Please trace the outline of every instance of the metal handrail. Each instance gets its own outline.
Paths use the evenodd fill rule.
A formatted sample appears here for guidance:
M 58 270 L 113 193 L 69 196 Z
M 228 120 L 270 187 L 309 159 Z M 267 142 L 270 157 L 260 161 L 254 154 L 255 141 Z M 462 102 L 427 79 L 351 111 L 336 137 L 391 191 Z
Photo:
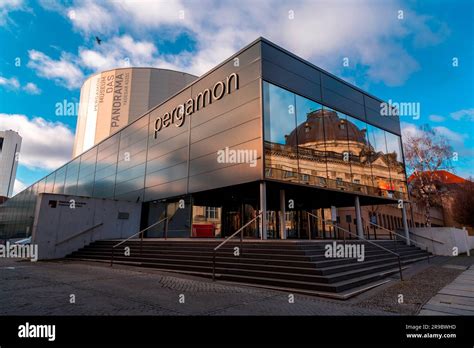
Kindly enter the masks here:
M 157 222 L 134 234 L 130 236 L 126 239 L 120 242 L 113 246 L 112 245 L 111 265 L 110 263 L 111 268 L 113 266 L 114 256 L 114 252 L 115 248 L 121 245 L 136 236 L 140 234 L 141 234 L 140 247 L 140 256 L 142 255 L 142 251 L 143 237 L 144 232 L 166 220 L 166 225 L 164 233 L 164 237 L 166 240 L 167 236 L 168 224 L 168 217 L 165 217 Z
M 444 242 L 434 239 L 420 235 L 415 233 L 411 231 L 408 232 L 410 233 L 417 237 L 429 240 L 433 242 L 435 242 L 441 244 L 445 244 Z
M 243 226 L 231 235 L 225 240 L 213 249 L 213 267 L 212 280 L 215 281 L 215 276 L 216 258 L 216 254 L 217 250 L 221 248 L 222 246 L 228 242 L 235 236 L 239 233 L 240 233 L 240 246 L 239 257 L 242 253 L 243 237 L 243 230 L 253 222 L 259 218 L 260 218 L 263 213 L 263 211 L 262 211 Z
M 379 228 L 390 232 L 406 240 L 409 240 L 406 237 L 382 226 L 371 222 L 368 223 L 372 225 L 373 225 Z M 410 239 L 410 242 L 414 242 L 412 243 L 417 244 L 426 248 L 427 246 L 421 243 L 414 241 Z
M 102 222 L 95 225 L 84 230 L 73 236 L 67 238 L 55 244 L 57 246 L 75 238 L 92 230 L 104 224 Z
M 388 252 L 397 256 L 400 276 L 400 280 L 404 281 L 403 280 L 403 277 L 402 272 L 400 255 L 384 247 L 365 238 L 351 232 L 343 228 L 336 225 L 331 222 L 330 224 L 336 228 L 337 228 L 350 234 L 350 235 L 354 235 L 355 237 L 366 241 L 371 244 L 376 246 Z M 311 213 L 307 212 L 305 213 L 309 214 L 319 220 L 321 218 Z M 344 244 L 345 242 L 345 234 L 344 236 Z
M 427 252 L 427 258 L 428 262 L 430 262 L 430 258 L 428 248 L 428 246 L 410 239 L 404 236 L 386 228 L 377 224 L 370 222 L 368 223 L 371 224 L 380 228 L 388 231 L 408 241 L 418 245 L 424 247 L 426 252 Z M 395 242 L 397 242 L 396 239 Z

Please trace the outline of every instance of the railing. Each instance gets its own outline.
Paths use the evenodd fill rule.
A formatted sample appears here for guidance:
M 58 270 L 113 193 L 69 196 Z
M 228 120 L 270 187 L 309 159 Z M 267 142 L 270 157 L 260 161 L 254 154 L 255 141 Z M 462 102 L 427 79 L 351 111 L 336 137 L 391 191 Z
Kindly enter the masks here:
M 57 246 L 67 242 L 73 239 L 90 231 L 93 230 L 98 227 L 104 224 L 101 222 L 78 233 L 77 234 L 67 238 L 55 244 Z
M 400 278 L 403 281 L 402 269 L 401 264 L 401 259 L 399 254 L 392 251 L 382 246 L 356 234 L 349 231 L 343 228 L 338 226 L 331 222 L 330 224 L 335 228 L 339 229 L 347 233 L 356 237 L 357 238 L 365 241 L 392 254 L 393 254 L 398 257 L 398 262 Z M 319 220 L 320 218 L 312 213 L 306 212 L 308 214 L 314 217 Z M 343 234 L 344 246 L 346 241 L 345 237 L 345 233 Z
M 243 226 L 240 228 L 225 240 L 216 247 L 213 250 L 213 263 L 212 280 L 215 281 L 216 256 L 216 253 L 218 249 L 219 249 L 228 242 L 234 237 L 238 234 L 240 233 L 240 243 L 239 258 L 242 254 L 243 238 L 243 232 L 245 228 L 255 221 L 260 218 L 263 213 L 264 212 L 260 212 L 258 215 L 253 218 Z
M 166 217 L 153 224 L 142 230 L 132 235 L 126 239 L 118 243 L 112 247 L 111 264 L 110 263 L 111 268 L 113 266 L 114 256 L 114 252 L 115 248 L 121 245 L 136 236 L 140 234 L 141 234 L 140 245 L 140 257 L 142 254 L 142 249 L 144 232 L 145 232 L 151 228 L 158 225 L 164 221 L 166 221 L 164 232 L 164 236 L 165 240 L 167 239 L 168 225 L 168 217 Z
M 409 239 L 402 235 L 388 229 L 384 227 L 371 222 L 368 222 L 372 225 L 388 231 L 406 240 L 407 241 L 411 242 L 420 246 L 420 247 L 424 247 L 426 252 L 427 252 L 427 259 L 430 264 L 430 257 L 428 249 L 428 246 L 410 239 Z M 395 246 L 397 243 L 397 239 L 395 239 Z
M 434 239 L 420 235 L 413 232 L 409 231 L 409 233 L 414 235 L 415 236 L 419 238 L 426 239 L 430 241 L 435 242 L 441 244 L 445 244 L 444 242 Z

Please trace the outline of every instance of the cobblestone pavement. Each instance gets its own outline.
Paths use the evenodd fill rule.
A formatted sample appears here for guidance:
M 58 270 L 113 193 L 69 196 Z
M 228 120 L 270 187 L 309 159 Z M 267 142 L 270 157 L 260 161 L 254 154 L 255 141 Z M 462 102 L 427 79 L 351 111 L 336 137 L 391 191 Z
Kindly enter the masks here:
M 342 301 L 295 294 L 295 303 L 289 303 L 290 293 L 221 282 L 213 282 L 206 279 L 184 275 L 174 274 L 151 269 L 130 267 L 117 265 L 111 268 L 106 264 L 69 261 L 39 262 L 20 261 L 0 259 L 0 315 L 384 315 L 417 314 L 422 305 L 466 268 L 474 263 L 474 256 L 468 257 L 463 256 L 455 258 L 439 257 L 432 259 L 431 263 L 420 262 L 404 271 L 405 282 L 399 282 L 396 274 L 392 277 L 393 281 L 369 291 L 347 301 Z M 399 294 L 403 295 L 403 303 L 399 303 Z M 75 298 L 75 303 L 71 303 L 72 294 Z
M 116 266 L 111 268 L 104 264 L 67 261 L 43 262 L 16 261 L 0 259 L 0 315 L 385 315 L 389 313 L 373 308 L 362 308 L 339 301 L 295 294 L 294 303 L 289 303 L 289 293 L 219 282 L 214 283 L 206 279 L 162 272 L 155 270 Z M 70 303 L 71 295 L 75 295 L 75 303 Z M 184 304 L 179 301 L 183 299 L 184 294 Z

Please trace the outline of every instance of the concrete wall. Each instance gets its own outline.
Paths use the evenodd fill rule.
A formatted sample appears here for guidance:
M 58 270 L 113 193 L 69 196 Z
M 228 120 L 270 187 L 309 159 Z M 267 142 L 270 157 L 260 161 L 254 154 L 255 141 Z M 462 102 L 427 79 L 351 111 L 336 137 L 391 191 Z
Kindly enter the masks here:
M 126 238 L 139 231 L 141 208 L 141 204 L 122 201 L 89 198 L 69 195 L 47 194 L 40 194 L 36 202 L 35 217 L 32 234 L 32 243 L 38 244 L 39 254 L 39 259 L 50 259 L 61 258 L 96 240 L 120 238 Z M 76 235 L 102 222 L 102 225 L 76 237 Z M 118 212 L 129 214 L 128 219 L 119 219 Z M 75 200 L 75 208 L 71 208 L 71 200 Z
M 433 227 L 431 228 L 411 228 L 409 232 L 413 232 L 409 236 L 415 241 L 427 246 L 429 251 L 435 255 L 453 256 L 453 248 L 457 246 L 459 254 L 466 253 L 467 249 L 471 250 L 474 249 L 474 237 L 468 235 L 466 230 L 449 227 Z M 438 242 L 431 241 L 425 238 L 429 238 L 438 241 Z

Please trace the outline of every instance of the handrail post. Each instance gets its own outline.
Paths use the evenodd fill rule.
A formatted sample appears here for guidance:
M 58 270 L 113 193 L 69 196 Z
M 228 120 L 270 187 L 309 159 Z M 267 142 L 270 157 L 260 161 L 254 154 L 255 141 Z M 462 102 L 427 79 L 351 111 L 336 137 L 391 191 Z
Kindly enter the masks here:
M 215 280 L 215 271 L 216 255 L 216 250 L 214 250 L 213 253 L 213 264 L 212 279 L 213 283 Z
M 243 249 L 243 233 L 244 229 L 242 229 L 240 233 L 240 245 L 239 258 L 241 257 Z
M 400 280 L 403 281 L 402 269 L 401 264 L 400 256 L 398 256 L 398 261 L 400 276 Z
M 162 219 L 142 230 L 130 236 L 124 240 L 112 246 L 112 252 L 111 263 L 111 267 L 113 264 L 114 252 L 115 248 L 131 239 L 131 238 L 136 236 L 141 235 L 140 246 L 140 257 L 142 254 L 142 248 L 143 242 L 144 232 L 150 229 L 152 227 L 161 224 L 166 219 Z
M 239 234 L 240 234 L 240 247 L 239 258 L 242 254 L 243 242 L 243 230 L 254 221 L 259 220 L 257 219 L 261 218 L 262 213 L 260 213 L 227 238 L 217 246 L 213 249 L 212 272 L 212 278 L 214 282 L 215 280 L 216 256 L 217 250 L 219 249 L 233 238 Z
M 311 218 L 308 212 L 307 211 L 307 216 L 308 232 L 309 240 L 312 240 L 312 237 L 311 233 L 312 235 L 311 226 Z
M 165 236 L 165 240 L 167 240 L 168 230 L 168 216 L 165 221 L 165 232 L 164 230 Z

